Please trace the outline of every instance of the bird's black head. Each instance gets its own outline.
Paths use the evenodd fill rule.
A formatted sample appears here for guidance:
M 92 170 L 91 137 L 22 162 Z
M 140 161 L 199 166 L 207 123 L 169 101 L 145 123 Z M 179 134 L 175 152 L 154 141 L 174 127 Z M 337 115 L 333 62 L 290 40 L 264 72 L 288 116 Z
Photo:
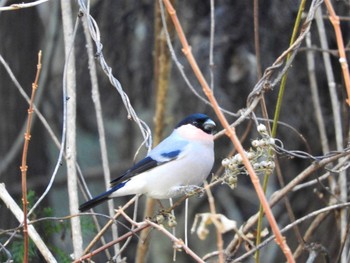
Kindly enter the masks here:
M 175 128 L 177 128 L 183 125 L 190 124 L 200 129 L 209 134 L 213 134 L 215 131 L 216 125 L 214 121 L 210 119 L 207 115 L 200 113 L 197 113 L 190 115 L 185 118 L 181 121 L 179 122 Z

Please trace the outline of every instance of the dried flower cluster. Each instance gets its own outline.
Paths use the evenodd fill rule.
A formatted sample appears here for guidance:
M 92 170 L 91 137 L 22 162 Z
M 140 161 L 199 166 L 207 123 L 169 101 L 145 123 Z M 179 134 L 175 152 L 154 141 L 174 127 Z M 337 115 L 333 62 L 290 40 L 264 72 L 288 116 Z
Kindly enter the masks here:
M 270 136 L 265 125 L 259 124 L 257 128 L 258 133 L 260 134 L 260 138 L 256 139 L 251 142 L 251 148 L 245 154 L 251 163 L 254 169 L 258 175 L 266 174 L 266 173 L 270 174 L 273 170 L 275 166 L 274 157 L 274 153 L 275 139 Z M 224 179 L 224 183 L 228 184 L 233 190 L 237 185 L 238 179 L 238 175 L 243 174 L 247 174 L 246 168 L 244 166 L 242 162 L 242 157 L 239 153 L 233 156 L 222 160 L 222 164 L 225 168 Z

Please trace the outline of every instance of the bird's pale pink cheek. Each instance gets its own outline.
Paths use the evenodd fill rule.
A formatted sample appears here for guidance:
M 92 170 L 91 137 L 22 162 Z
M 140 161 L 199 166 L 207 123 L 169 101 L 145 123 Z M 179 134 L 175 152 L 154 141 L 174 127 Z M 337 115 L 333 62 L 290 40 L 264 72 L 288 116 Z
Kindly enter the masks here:
M 185 125 L 179 128 L 178 129 L 179 135 L 189 140 L 212 141 L 213 141 L 213 135 L 209 134 L 208 134 L 197 128 L 191 125 Z
M 199 131 L 201 132 L 196 132 L 198 133 L 194 135 L 195 138 L 194 139 L 206 141 L 212 141 L 213 139 L 213 135 L 205 133 L 206 132 Z

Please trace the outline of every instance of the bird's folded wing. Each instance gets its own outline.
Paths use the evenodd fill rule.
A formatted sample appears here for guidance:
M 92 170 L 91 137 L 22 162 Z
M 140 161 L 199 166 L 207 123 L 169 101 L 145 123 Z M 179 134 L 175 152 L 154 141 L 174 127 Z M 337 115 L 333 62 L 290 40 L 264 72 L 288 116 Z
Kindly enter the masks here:
M 146 157 L 137 163 L 131 168 L 123 174 L 110 182 L 110 186 L 112 187 L 124 181 L 129 179 L 137 174 L 138 174 L 151 169 L 157 166 L 158 164 L 158 162 L 154 160 L 150 157 Z
M 185 148 L 188 143 L 183 141 L 178 141 L 177 143 L 173 143 L 169 140 L 165 140 L 158 145 L 158 146 L 153 149 L 147 157 L 138 162 L 132 167 L 123 174 L 110 182 L 111 187 L 119 184 L 131 178 L 136 175 L 150 170 L 156 167 L 164 164 L 179 158 L 181 158 Z

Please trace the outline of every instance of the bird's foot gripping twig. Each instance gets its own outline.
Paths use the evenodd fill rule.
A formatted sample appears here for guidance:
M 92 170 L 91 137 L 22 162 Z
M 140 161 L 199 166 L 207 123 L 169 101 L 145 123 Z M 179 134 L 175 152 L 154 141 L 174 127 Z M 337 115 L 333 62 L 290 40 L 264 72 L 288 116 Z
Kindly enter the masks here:
M 177 190 L 181 194 L 188 196 L 198 195 L 200 198 L 204 193 L 204 188 L 196 185 L 188 185 L 184 186 L 179 186 Z
M 165 210 L 161 210 L 154 218 L 153 221 L 157 223 L 157 224 L 164 225 L 165 220 L 166 221 L 168 226 L 171 227 L 175 227 L 177 224 L 176 218 L 174 214 L 170 212 Z

